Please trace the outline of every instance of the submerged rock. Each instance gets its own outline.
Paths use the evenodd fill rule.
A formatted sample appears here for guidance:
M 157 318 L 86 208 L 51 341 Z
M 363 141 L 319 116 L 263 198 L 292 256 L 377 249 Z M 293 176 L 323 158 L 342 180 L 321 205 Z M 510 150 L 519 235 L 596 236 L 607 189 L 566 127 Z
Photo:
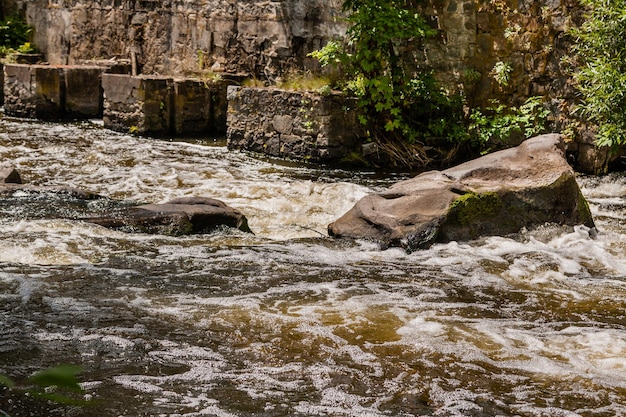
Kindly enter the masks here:
M 22 184 L 20 174 L 15 168 L 3 165 L 0 169 L 0 216 L 19 218 L 61 218 L 79 220 L 129 232 L 139 232 L 155 234 L 180 235 L 206 233 L 220 227 L 236 228 L 251 233 L 246 217 L 239 211 L 216 199 L 199 197 L 191 197 L 175 199 L 163 204 L 150 204 L 138 206 L 134 203 L 113 200 L 87 191 L 68 187 L 45 187 Z
M 203 233 L 211 231 L 221 226 L 236 228 L 245 232 L 252 233 L 248 226 L 246 217 L 239 211 L 228 206 L 218 199 L 197 197 L 175 199 L 163 204 L 151 204 L 132 207 L 119 212 L 115 216 L 107 217 L 95 217 L 83 220 L 109 228 L 155 234 L 180 235 Z
M 504 235 L 517 232 L 524 228 L 549 223 L 564 225 L 584 224 L 589 227 L 595 227 L 587 202 L 580 192 L 573 170 L 566 161 L 563 141 L 559 134 L 548 134 L 529 139 L 517 147 L 493 153 L 446 170 L 426 172 L 411 179 L 397 183 L 384 192 L 366 196 L 344 215 L 328 226 L 329 236 L 369 239 L 381 242 L 384 246 L 401 246 L 410 251 L 427 247 L 434 243 L 461 240 L 469 240 L 488 235 Z

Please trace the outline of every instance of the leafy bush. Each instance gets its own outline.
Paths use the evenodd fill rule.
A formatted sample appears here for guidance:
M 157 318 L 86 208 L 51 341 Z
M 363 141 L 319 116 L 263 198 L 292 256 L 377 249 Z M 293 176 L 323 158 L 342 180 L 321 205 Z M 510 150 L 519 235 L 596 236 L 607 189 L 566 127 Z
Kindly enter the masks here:
M 359 119 L 366 129 L 370 140 L 375 141 L 380 149 L 388 153 L 392 163 L 415 167 L 437 162 L 445 164 L 451 162 L 460 148 L 469 148 L 470 152 L 485 152 L 495 146 L 502 146 L 515 136 L 533 136 L 544 131 L 549 113 L 538 97 L 531 98 L 521 107 L 512 107 L 496 102 L 484 109 L 468 109 L 464 97 L 450 94 L 439 85 L 420 57 L 420 43 L 437 33 L 417 11 L 417 0 L 343 0 L 343 10 L 348 13 L 349 26 L 345 42 L 331 41 L 322 49 L 311 54 L 324 66 L 338 67 L 345 76 L 338 86 L 359 98 Z M 513 69 L 510 63 L 498 62 L 490 73 L 500 85 L 507 86 Z M 474 69 L 467 69 L 462 78 L 466 86 L 475 86 L 483 75 Z
M 338 87 L 351 93 L 359 99 L 359 119 L 367 131 L 369 138 L 392 152 L 394 161 L 405 165 L 422 164 L 426 158 L 425 144 L 450 144 L 467 139 L 467 134 L 463 128 L 462 100 L 458 97 L 450 97 L 437 83 L 418 55 L 420 43 L 437 33 L 418 12 L 417 0 L 343 0 L 343 11 L 347 13 L 349 25 L 346 42 L 329 41 L 324 48 L 309 55 L 319 59 L 320 65 L 339 67 L 345 76 Z
M 0 22 L 0 46 L 7 48 L 16 49 L 29 42 L 32 34 L 33 28 L 26 23 L 23 19 L 13 16 L 6 19 Z
M 550 111 L 542 104 L 542 96 L 530 97 L 521 107 L 509 107 L 496 100 L 491 100 L 491 105 L 484 109 L 473 109 L 470 115 L 470 123 L 469 128 L 471 140 L 475 146 L 485 152 L 493 146 L 499 146 L 507 144 L 515 135 L 527 138 L 544 133 Z
M 626 61 L 624 57 L 626 53 L 626 0 L 580 0 L 589 10 L 585 23 L 580 27 L 569 31 L 575 40 L 572 50 L 577 68 L 574 79 L 581 94 L 582 101 L 578 108 L 579 113 L 592 125 L 597 126 L 597 145 L 608 146 L 615 150 L 622 145 L 626 145 Z

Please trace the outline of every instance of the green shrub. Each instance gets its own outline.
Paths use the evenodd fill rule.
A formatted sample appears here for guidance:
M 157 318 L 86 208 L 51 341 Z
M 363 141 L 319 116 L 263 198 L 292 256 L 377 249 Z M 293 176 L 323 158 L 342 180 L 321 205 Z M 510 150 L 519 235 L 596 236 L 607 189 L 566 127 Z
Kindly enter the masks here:
M 545 130 L 550 112 L 542 103 L 542 96 L 530 97 L 521 107 L 509 107 L 496 100 L 491 100 L 491 105 L 482 110 L 477 108 L 471 111 L 469 129 L 470 139 L 474 146 L 484 152 L 488 151 L 493 147 L 500 147 L 507 144 L 515 135 L 529 138 L 545 132 Z
M 529 137 L 544 131 L 549 111 L 542 105 L 541 98 L 531 98 L 521 107 L 512 107 L 496 102 L 484 109 L 468 109 L 464 96 L 450 94 L 437 82 L 420 57 L 421 43 L 437 33 L 417 11 L 417 0 L 344 0 L 343 9 L 348 15 L 347 39 L 343 42 L 336 40 L 328 42 L 326 46 L 310 55 L 318 59 L 321 65 L 341 68 L 339 72 L 347 76 L 336 86 L 359 98 L 359 118 L 371 140 L 390 155 L 391 163 L 420 167 L 435 162 L 446 164 L 453 161 L 459 148 L 470 148 L 465 157 L 505 144 L 515 135 Z M 513 69 L 510 63 L 498 62 L 490 73 L 500 85 L 507 86 Z M 466 88 L 475 88 L 482 77 L 481 72 L 468 68 L 463 75 L 463 82 Z
M 16 49 L 29 42 L 32 34 L 33 28 L 22 19 L 13 15 L 13 17 L 9 17 L 0 22 L 0 46 L 8 48 Z
M 608 146 L 615 152 L 620 145 L 626 145 L 626 0 L 580 0 L 588 8 L 589 12 L 582 26 L 570 31 L 575 41 L 572 49 L 576 70 L 573 77 L 581 94 L 581 103 L 577 109 L 581 116 L 590 124 L 597 127 L 597 145 Z
M 359 120 L 364 127 L 370 139 L 393 151 L 393 158 L 400 160 L 402 164 L 411 165 L 413 160 L 421 165 L 426 158 L 424 145 L 432 143 L 449 145 L 454 142 L 462 141 L 467 135 L 463 130 L 462 102 L 459 97 L 450 97 L 435 80 L 430 70 L 426 68 L 418 52 L 423 41 L 435 35 L 437 31 L 431 28 L 419 12 L 416 0 L 344 0 L 343 9 L 348 15 L 347 39 L 343 42 L 336 40 L 328 42 L 326 46 L 310 55 L 318 59 L 321 65 L 339 67 L 340 73 L 348 75 L 335 86 L 347 91 L 358 98 Z M 401 142 L 397 148 L 388 145 Z

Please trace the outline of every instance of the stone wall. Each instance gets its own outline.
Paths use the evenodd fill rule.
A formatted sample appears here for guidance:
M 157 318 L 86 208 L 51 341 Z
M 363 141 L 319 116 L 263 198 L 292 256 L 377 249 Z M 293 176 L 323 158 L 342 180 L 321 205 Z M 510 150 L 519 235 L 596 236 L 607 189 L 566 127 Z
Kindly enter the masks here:
M 278 1 L 242 0 L 209 0 L 198 2 L 174 0 L 11 0 L 15 9 L 22 10 L 30 23 L 35 26 L 35 44 L 45 53 L 51 64 L 74 64 L 94 58 L 108 58 L 129 59 L 136 63 L 138 72 L 150 74 L 176 75 L 208 69 L 273 77 L 290 68 L 316 66 L 315 62 L 305 55 L 322 46 L 331 38 L 342 34 L 345 28 L 344 23 L 339 18 L 341 0 L 300 0 Z
M 354 99 L 347 98 L 341 95 L 321 95 L 308 92 L 298 92 L 275 89 L 255 88 L 245 88 L 230 85 L 228 89 L 228 122 L 227 139 L 228 147 L 232 149 L 243 149 L 278 157 L 285 157 L 319 163 L 336 162 L 346 156 L 358 142 L 358 137 L 361 130 L 356 116 Z
M 8 0 L 6 7 L 23 11 L 35 29 L 35 43 L 45 54 L 50 64 L 75 64 L 96 58 L 132 61 L 135 72 L 156 75 L 188 75 L 205 71 L 213 71 L 252 75 L 272 80 L 295 69 L 318 70 L 318 63 L 306 54 L 326 44 L 327 40 L 345 35 L 346 23 L 341 17 L 341 0 L 207 0 L 200 2 L 177 0 Z M 567 29 L 580 23 L 582 10 L 576 0 L 427 0 L 421 11 L 440 34 L 417 51 L 427 67 L 431 67 L 450 89 L 464 92 L 470 105 L 486 103 L 489 98 L 502 98 L 508 103 L 519 104 L 531 95 L 545 95 L 552 99 L 552 108 L 559 114 L 557 123 L 569 118 L 567 102 L 573 99 L 572 89 L 561 62 L 569 47 Z M 500 62 L 512 70 L 506 85 L 497 82 L 492 70 Z
M 189 75 L 210 71 L 250 75 L 273 80 L 294 70 L 318 70 L 318 64 L 306 55 L 331 39 L 345 35 L 346 23 L 341 18 L 341 0 L 205 0 L 201 2 L 181 0 L 5 0 L 4 9 L 21 11 L 35 27 L 35 43 L 46 55 L 51 64 L 75 64 L 96 58 L 130 61 L 135 72 L 154 75 Z M 550 130 L 575 133 L 569 146 L 586 170 L 606 157 L 594 147 L 592 132 L 572 115 L 575 94 L 562 58 L 567 55 L 570 41 L 566 33 L 568 29 L 581 23 L 583 10 L 577 0 L 426 0 L 421 7 L 430 24 L 439 31 L 437 36 L 412 53 L 418 54 L 451 91 L 463 92 L 470 106 L 487 104 L 490 99 L 497 98 L 508 104 L 520 105 L 528 96 L 543 95 L 555 116 Z M 505 83 L 496 73 L 497 65 L 510 70 Z
M 5 8 L 22 10 L 35 28 L 35 43 L 45 54 L 51 64 L 75 64 L 96 58 L 131 60 L 141 74 L 178 75 L 210 70 L 249 74 L 272 79 L 295 69 L 317 69 L 317 63 L 306 55 L 325 44 L 329 39 L 343 36 L 347 25 L 341 17 L 341 0 L 207 0 L 200 2 L 177 0 L 7 0 Z M 421 10 L 439 35 L 416 53 L 422 54 L 426 66 L 432 67 L 451 89 L 463 90 L 471 102 L 482 102 L 491 97 L 502 97 L 517 104 L 529 96 L 546 94 L 552 97 L 570 97 L 571 90 L 561 62 L 569 47 L 566 29 L 580 23 L 582 11 L 576 0 L 427 0 Z M 512 71 L 508 85 L 497 84 L 491 72 L 498 62 L 509 64 Z

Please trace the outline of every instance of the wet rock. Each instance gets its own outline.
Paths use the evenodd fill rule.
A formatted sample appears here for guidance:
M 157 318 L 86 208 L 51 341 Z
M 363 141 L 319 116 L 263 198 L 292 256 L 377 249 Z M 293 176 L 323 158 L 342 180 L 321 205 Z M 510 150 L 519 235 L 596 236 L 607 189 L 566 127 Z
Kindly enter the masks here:
M 13 166 L 5 165 L 0 165 L 0 183 L 11 184 L 22 184 L 21 176 L 17 170 Z
M 97 224 L 110 228 L 131 232 L 139 232 L 155 234 L 180 235 L 193 234 L 209 232 L 220 227 L 232 227 L 251 233 L 246 217 L 239 211 L 228 206 L 222 201 L 210 198 L 198 197 L 178 198 L 162 204 L 137 205 L 131 202 L 113 200 L 88 191 L 69 187 L 47 187 L 22 184 L 19 172 L 14 167 L 3 165 L 0 169 L 0 216 L 19 218 L 26 212 L 29 218 L 58 218 L 79 220 Z
M 549 223 L 564 225 L 584 224 L 594 228 L 594 223 L 586 201 L 580 191 L 572 168 L 567 164 L 562 138 L 556 134 L 537 136 L 524 142 L 520 146 L 494 153 L 443 171 L 431 171 L 394 185 L 384 192 L 366 196 L 342 217 L 329 225 L 328 231 L 331 236 L 369 239 L 381 242 L 385 246 L 401 246 L 410 251 L 427 247 L 436 242 L 469 240 L 488 235 L 504 235 L 517 232 L 524 228 Z
M 163 204 L 151 204 L 132 207 L 119 212 L 114 216 L 95 217 L 84 220 L 109 228 L 155 234 L 180 235 L 203 233 L 211 231 L 222 226 L 236 228 L 245 232 L 252 232 L 248 226 L 246 217 L 239 211 L 228 206 L 220 200 L 200 197 L 190 197 L 175 199 Z

